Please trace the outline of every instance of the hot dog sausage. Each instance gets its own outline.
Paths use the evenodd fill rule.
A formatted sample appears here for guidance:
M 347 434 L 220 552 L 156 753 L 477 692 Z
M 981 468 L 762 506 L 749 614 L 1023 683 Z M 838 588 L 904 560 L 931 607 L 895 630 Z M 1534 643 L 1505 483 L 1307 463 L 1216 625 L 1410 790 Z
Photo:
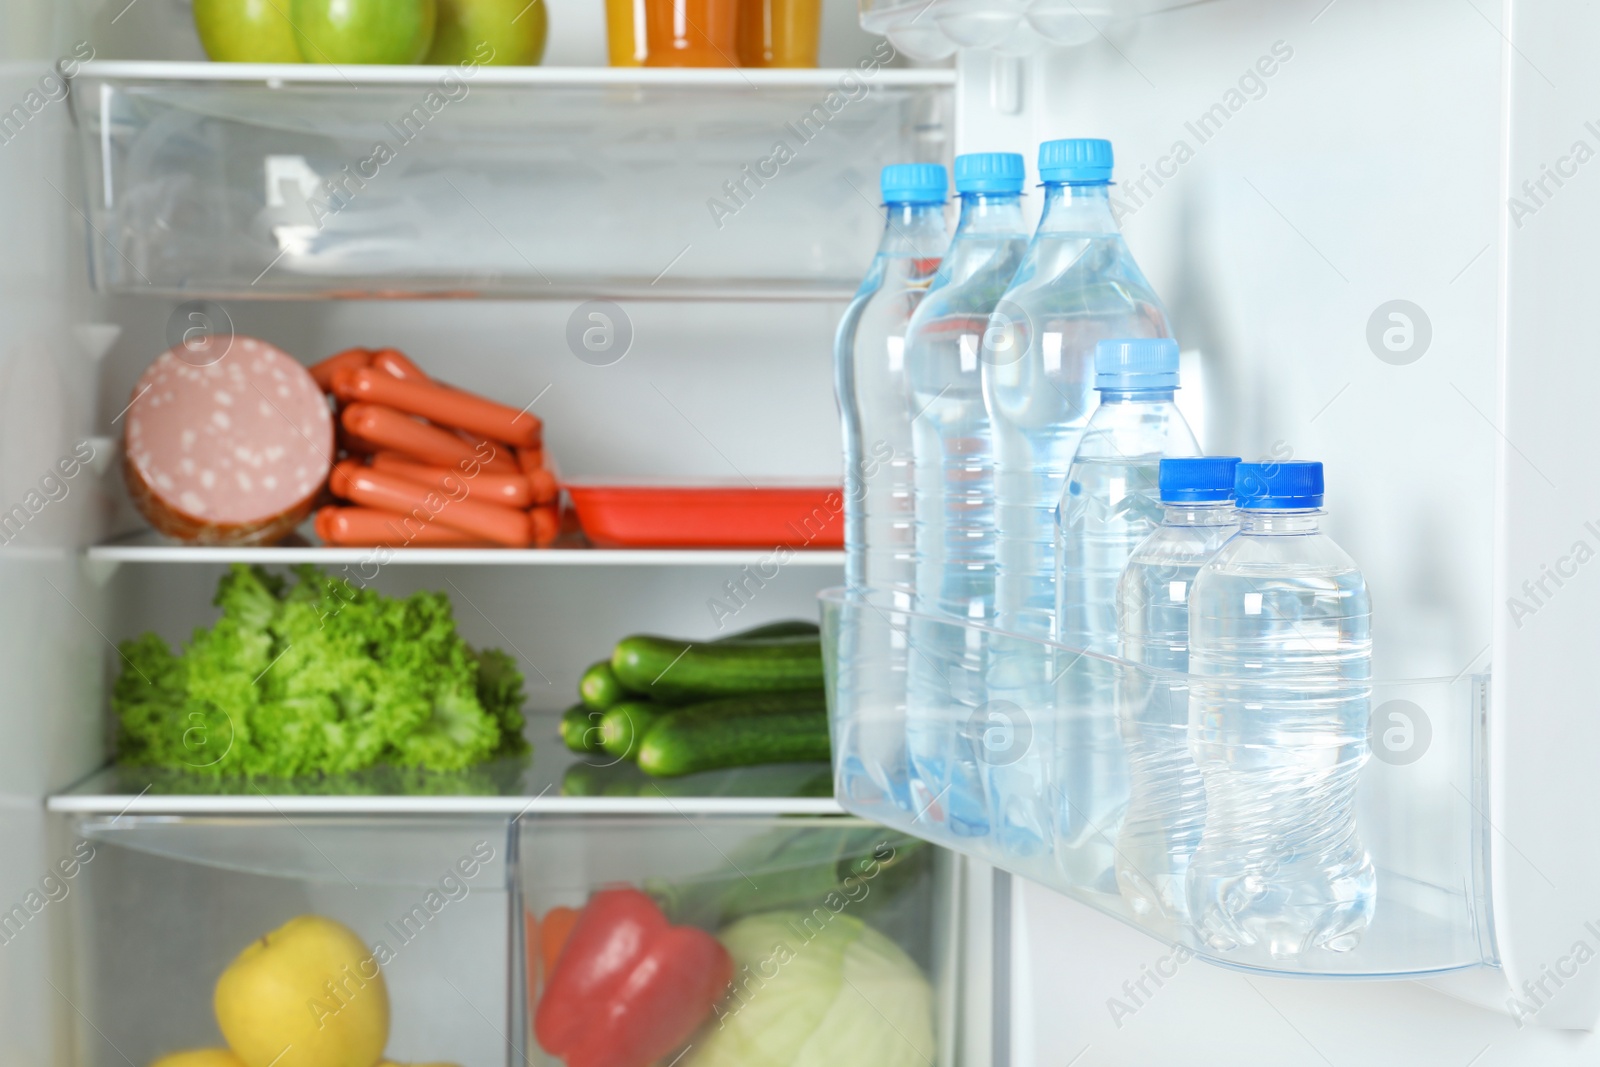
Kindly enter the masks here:
M 338 371 L 333 377 L 333 392 L 342 400 L 381 404 L 443 425 L 466 430 L 494 440 L 532 447 L 541 443 L 542 422 L 535 416 L 477 396 L 449 389 L 430 383 L 402 380 L 371 367 Z
M 355 506 L 328 506 L 320 509 L 315 515 L 315 528 L 317 535 L 325 544 L 346 547 L 386 546 L 392 548 L 417 547 L 466 547 L 489 546 L 493 543 L 436 523 L 422 524 L 411 522 L 408 527 L 403 516 L 390 512 Z
M 393 409 L 374 404 L 351 403 L 341 415 L 341 423 L 347 431 L 366 442 L 405 453 L 423 462 L 443 467 L 455 467 L 464 462 L 482 462 L 471 445 L 449 431 L 427 424 Z
M 331 391 L 333 374 L 342 369 L 358 369 L 368 367 L 374 357 L 368 349 L 358 347 L 342 351 L 308 368 L 310 374 L 320 388 L 325 392 Z
M 525 512 L 467 498 L 465 477 L 460 478 L 457 490 L 448 494 L 388 473 L 365 467 L 347 459 L 335 466 L 328 486 L 335 495 L 364 506 L 399 513 L 401 528 L 409 533 L 431 523 L 438 523 L 474 536 L 512 547 L 526 547 L 532 543 L 532 518 Z
M 519 474 L 497 474 L 485 470 L 473 475 L 454 469 L 423 464 L 410 460 L 399 454 L 386 452 L 373 456 L 372 469 L 391 473 L 426 486 L 448 492 L 456 491 L 456 485 L 465 482 L 470 498 L 514 508 L 528 508 L 534 503 L 534 495 L 527 479 Z

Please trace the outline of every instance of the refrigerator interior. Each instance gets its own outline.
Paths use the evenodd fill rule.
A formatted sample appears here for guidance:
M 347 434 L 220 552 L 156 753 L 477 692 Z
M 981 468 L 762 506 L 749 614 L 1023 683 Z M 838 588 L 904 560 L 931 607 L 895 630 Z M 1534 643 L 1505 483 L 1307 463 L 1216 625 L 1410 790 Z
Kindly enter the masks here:
M 1586 759 L 1598 731 L 1576 720 L 1587 707 L 1572 664 L 1583 660 L 1580 636 L 1596 610 L 1578 582 L 1522 625 L 1502 608 L 1583 534 L 1581 404 L 1594 372 L 1572 365 L 1591 211 L 1577 181 L 1523 226 L 1507 223 L 1505 197 L 1585 134 L 1579 88 L 1588 76 L 1580 34 L 1544 5 L 1220 0 L 1150 14 L 1076 48 L 1035 53 L 1017 64 L 965 52 L 948 115 L 909 134 L 926 159 L 957 151 L 1023 149 L 1042 138 L 1105 135 L 1115 142 L 1129 244 L 1161 295 L 1187 357 L 1182 398 L 1208 451 L 1328 463 L 1330 532 L 1362 565 L 1373 592 L 1380 678 L 1447 678 L 1489 673 L 1494 932 L 1506 969 L 1482 968 L 1456 980 L 1331 982 L 1248 976 L 1198 962 L 1175 964 L 1169 946 L 1024 879 L 1004 880 L 1012 967 L 1003 980 L 1014 1063 L 1588 1063 L 1592 858 L 1570 842 L 1596 839 Z M 3 102 L 39 91 L 46 103 L 0 148 L 0 193 L 10 206 L 0 290 L 0 500 L 19 503 L 84 441 L 95 455 L 0 553 L 7 683 L 0 700 L 0 907 L 36 894 L 82 832 L 74 822 L 41 813 L 41 799 L 83 778 L 107 758 L 105 693 L 118 667 L 114 643 L 153 628 L 171 643 L 210 620 L 218 563 L 85 557 L 81 547 L 140 528 L 119 479 L 113 441 L 133 382 L 193 310 L 172 293 L 138 296 L 136 274 L 95 227 L 98 190 L 68 108 L 42 81 L 58 58 L 198 60 L 185 7 L 172 1 L 12 3 L 0 14 Z M 209 308 L 221 307 L 239 333 L 269 339 L 308 363 L 350 345 L 398 344 L 428 369 L 470 389 L 526 400 L 547 421 L 547 446 L 566 475 L 838 478 L 830 341 L 843 302 L 833 261 L 806 300 L 723 299 L 737 255 L 761 249 L 754 225 L 804 238 L 805 215 L 704 222 L 703 247 L 721 270 L 689 271 L 673 299 L 641 299 L 638 283 L 668 265 L 653 247 L 617 290 L 633 345 L 604 366 L 582 360 L 567 341 L 581 285 L 548 300 L 245 299 L 248 279 L 226 275 Z M 385 566 L 381 590 L 452 589 L 463 636 L 515 651 L 529 679 L 530 708 L 551 713 L 567 703 L 579 672 L 624 631 L 713 633 L 711 604 L 739 579 L 739 560 L 601 566 Z M 74 1001 L 70 977 L 103 949 L 75 909 L 128 904 L 97 896 L 52 900 L 0 949 L 0 1055 L 20 1063 L 69 1063 L 89 1006 Z M 833 554 L 796 560 L 738 610 L 737 624 L 816 614 L 814 593 L 840 582 Z M 549 65 L 603 62 L 599 6 L 553 2 Z M 870 196 L 816 208 L 865 269 L 879 222 Z M 823 62 L 868 55 L 878 40 L 856 28 L 853 4 L 829 2 Z M 1464 785 L 1424 756 L 1389 772 L 1430 777 L 1416 789 L 1453 818 Z M 173 869 L 142 854 L 122 857 L 118 871 L 158 888 Z M 248 889 L 227 907 L 277 915 L 280 887 Z M 178 917 L 144 909 L 122 912 L 146 939 Z M 633 174 L 641 204 L 660 194 L 647 150 Z M 202 881 L 237 877 L 211 870 L 193 887 L 200 916 L 221 923 Z M 1534 1002 L 1525 982 L 1545 982 L 1539 1010 L 1515 1021 L 1508 997 Z M 492 225 L 463 244 L 506 260 Z M 1415 332 L 1386 345 L 1385 334 L 1405 314 Z M 626 199 L 636 191 L 611 174 L 604 195 Z M 507 912 L 474 916 L 506 937 Z M 91 262 L 115 294 L 90 289 Z M 718 193 L 668 184 L 679 199 Z M 627 259 L 628 231 L 606 235 Z

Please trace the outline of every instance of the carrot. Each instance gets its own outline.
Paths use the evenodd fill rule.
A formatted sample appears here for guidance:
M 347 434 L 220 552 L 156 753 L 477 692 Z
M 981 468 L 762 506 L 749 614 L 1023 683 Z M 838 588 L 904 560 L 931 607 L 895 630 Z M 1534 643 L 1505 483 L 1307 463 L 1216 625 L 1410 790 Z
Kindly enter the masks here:
M 320 388 L 326 393 L 332 389 L 332 378 L 337 371 L 344 369 L 358 369 L 367 367 L 373 359 L 372 353 L 367 349 L 358 347 L 342 351 L 308 368 L 309 372 Z
M 539 957 L 544 975 L 548 976 L 553 970 L 562 950 L 579 916 L 579 910 L 570 907 L 559 906 L 549 909 L 537 924 L 537 935 L 539 942 Z
M 494 440 L 532 447 L 540 443 L 542 424 L 537 417 L 496 402 L 427 382 L 403 380 L 369 367 L 341 370 L 333 375 L 333 392 L 339 399 L 380 404 L 428 419 L 441 425 L 465 430 Z
M 413 418 L 391 408 L 359 402 L 350 404 L 341 415 L 341 424 L 345 430 L 366 442 L 407 454 L 422 462 L 454 468 L 464 461 L 475 462 L 479 460 L 471 445 L 452 433 Z
M 398 513 L 401 529 L 407 534 L 432 523 L 437 523 L 473 536 L 511 547 L 528 547 L 533 541 L 533 521 L 526 512 L 498 505 L 479 502 L 465 497 L 466 479 L 460 478 L 455 482 L 462 495 L 430 488 L 392 474 L 367 468 L 352 460 L 344 460 L 336 465 L 330 477 L 329 488 L 337 496 L 368 508 Z
M 433 488 L 451 492 L 458 482 L 464 482 L 472 498 L 515 508 L 526 508 L 534 503 L 534 494 L 528 479 L 519 474 L 507 475 L 480 470 L 475 476 L 460 470 L 418 463 L 394 452 L 380 452 L 372 458 L 371 465 L 374 470 L 385 471 Z

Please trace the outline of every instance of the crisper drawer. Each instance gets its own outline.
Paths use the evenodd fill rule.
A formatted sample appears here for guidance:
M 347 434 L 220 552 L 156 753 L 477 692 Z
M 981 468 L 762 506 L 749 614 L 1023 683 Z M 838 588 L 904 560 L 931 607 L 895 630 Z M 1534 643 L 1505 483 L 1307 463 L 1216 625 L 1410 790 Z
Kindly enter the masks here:
M 233 1045 L 250 1067 L 371 1067 L 373 1062 L 481 1067 L 637 1067 L 674 1062 L 686 1067 L 755 1063 L 776 1067 L 985 1067 L 992 1061 L 995 942 L 991 902 L 1003 887 L 992 869 L 907 835 L 847 817 L 674 814 L 425 817 L 95 815 L 71 817 L 68 850 L 78 859 L 62 904 L 70 910 L 71 967 L 54 979 L 75 1009 L 72 1060 L 83 1067 L 146 1067 L 171 1052 Z M 648 960 L 616 955 L 631 935 L 618 920 L 646 917 Z M 240 1067 L 234 1059 L 214 1059 L 184 1067 Z M 566 1035 L 553 1042 L 542 1007 Z M 595 981 L 607 958 L 623 963 Z
M 1483 739 L 1487 676 L 1361 683 L 1342 689 L 1337 714 L 1349 725 L 1300 729 L 1271 742 L 1233 732 L 1222 704 L 1238 698 L 1237 680 L 1211 678 L 1205 714 L 1196 716 L 1196 678 L 901 608 L 874 591 L 822 593 L 837 798 L 849 810 L 1012 871 L 1144 929 L 1169 944 L 1224 966 L 1285 976 L 1367 978 L 1423 977 L 1497 962 L 1490 917 Z M 1220 778 L 1209 778 L 1196 767 L 1196 752 Z M 1207 818 L 1220 803 L 1232 821 Z M 1335 699 L 1309 690 L 1300 699 Z
M 357 1049 L 381 1023 L 386 991 L 388 1028 L 382 1056 L 398 1063 L 448 1062 L 467 1067 L 501 1067 L 508 1059 L 506 1039 L 516 1025 L 506 966 L 511 896 L 508 823 L 504 818 L 169 817 L 124 815 L 76 819 L 75 829 L 93 852 L 80 868 L 69 904 L 73 909 L 73 999 L 77 1029 L 73 1062 L 86 1067 L 144 1067 L 168 1052 L 222 1045 L 219 1017 L 253 1036 L 256 1047 L 281 1040 L 284 1050 L 277 1067 L 340 1067 L 337 1046 L 316 1046 L 319 1035 L 352 1033 Z M 317 1059 L 316 1048 L 332 1048 L 331 1058 Z
M 529 1062 L 554 1067 L 561 1063 L 623 1066 L 620 1049 L 655 1032 L 650 1056 L 684 1067 L 917 1067 L 989 1064 L 995 1040 L 991 1010 L 992 927 L 987 918 L 994 878 L 990 869 L 900 832 L 842 817 L 534 817 L 523 821 L 520 866 L 530 1013 Z M 606 954 L 626 945 L 633 929 L 645 929 L 641 966 L 625 965 L 637 994 L 583 995 L 583 976 L 604 970 Z

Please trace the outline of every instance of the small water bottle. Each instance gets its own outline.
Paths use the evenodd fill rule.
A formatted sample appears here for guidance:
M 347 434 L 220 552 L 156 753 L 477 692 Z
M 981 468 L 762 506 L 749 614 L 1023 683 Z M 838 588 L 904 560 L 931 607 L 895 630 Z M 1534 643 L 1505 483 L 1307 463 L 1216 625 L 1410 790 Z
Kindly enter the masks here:
M 1139 923 L 1174 938 L 1189 920 L 1184 882 L 1189 860 L 1198 845 L 1205 812 L 1204 785 L 1188 751 L 1188 690 L 1181 675 L 1187 674 L 1189 590 L 1202 565 L 1239 529 L 1232 496 L 1238 457 L 1163 458 L 1158 477 L 1162 524 L 1134 549 L 1116 589 L 1121 658 L 1171 674 L 1159 675 L 1125 669 L 1116 710 L 1129 768 L 1130 798 L 1117 838 L 1116 879 L 1123 899 Z
M 1293 960 L 1356 948 L 1374 913 L 1376 885 L 1374 866 L 1356 831 L 1355 795 L 1362 767 L 1369 757 L 1367 731 L 1371 693 L 1371 607 L 1366 584 L 1355 562 L 1318 527 L 1324 493 L 1322 464 L 1306 462 L 1238 465 L 1234 487 L 1241 530 L 1202 567 L 1190 592 L 1189 750 L 1204 780 L 1207 806 L 1200 845 L 1188 864 L 1187 891 L 1191 920 L 1205 946 L 1240 959 Z
M 1061 787 L 1055 825 L 1057 864 L 1073 882 L 1115 893 L 1114 833 L 1128 797 L 1128 773 L 1115 710 L 1121 673 L 1111 661 L 1083 655 L 1078 650 L 1114 656 L 1118 652 L 1117 585 L 1135 549 L 1162 520 L 1157 481 L 1162 457 L 1196 456 L 1200 450 L 1174 399 L 1178 383 L 1179 348 L 1170 338 L 1101 341 L 1097 347 L 1095 386 L 1102 399 L 1084 430 L 1058 505 L 1056 546 L 1058 642 L 1067 648 L 1058 653 L 1054 666 L 1057 733 L 1054 746 L 1055 778 Z
M 844 752 L 838 792 L 863 804 L 889 798 L 900 809 L 909 807 L 903 725 L 906 688 L 907 618 L 883 607 L 909 611 L 914 587 L 911 416 L 905 359 L 905 334 L 913 312 L 931 284 L 948 238 L 945 217 L 947 182 L 945 168 L 934 164 L 898 164 L 883 168 L 881 183 L 887 222 L 873 263 L 837 327 L 835 342 L 835 382 L 843 435 L 845 466 L 846 585 L 876 599 L 872 604 L 849 603 L 842 614 L 840 695 L 853 702 L 851 714 L 840 716 Z
M 913 769 L 913 799 L 919 812 L 965 837 L 986 834 L 990 827 L 980 770 L 989 754 L 984 740 L 1004 735 L 972 717 L 984 717 L 986 639 L 961 623 L 988 623 L 992 619 L 994 556 L 993 481 L 990 426 L 982 392 L 980 359 L 990 315 L 1017 266 L 1029 236 L 1020 201 L 1024 175 L 1022 157 L 1013 153 L 978 153 L 955 158 L 955 177 L 962 204 L 957 228 L 935 280 L 908 327 L 907 356 L 915 466 L 916 605 L 919 612 L 957 621 L 912 621 L 908 672 L 907 737 Z

